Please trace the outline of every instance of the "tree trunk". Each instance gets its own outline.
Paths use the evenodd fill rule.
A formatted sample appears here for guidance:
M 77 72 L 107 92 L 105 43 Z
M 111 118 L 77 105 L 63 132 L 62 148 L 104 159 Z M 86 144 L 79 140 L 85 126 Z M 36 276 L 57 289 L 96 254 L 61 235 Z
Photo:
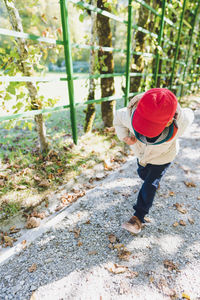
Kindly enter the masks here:
M 150 20 L 148 26 L 148 30 L 155 33 L 159 35 L 160 28 L 161 22 L 161 18 L 157 16 L 152 12 L 150 12 Z M 153 2 L 151 5 L 152 8 L 157 11 L 162 7 L 162 2 L 159 0 L 153 0 Z M 152 60 L 152 69 L 151 71 L 149 70 L 151 72 L 154 74 L 155 74 L 156 60 L 155 56 Z M 162 61 L 160 58 L 159 63 L 158 73 L 160 74 L 162 69 Z M 161 83 L 161 78 L 162 77 L 158 76 L 157 81 L 157 85 L 156 87 L 160 87 Z M 153 77 L 151 83 L 151 88 L 155 87 L 155 84 Z M 150 36 L 149 37 L 149 43 L 151 47 L 152 45 L 152 40 Z M 152 51 L 153 52 L 154 52 L 153 48 Z M 163 45 L 163 42 L 162 43 Z M 162 48 L 162 45 L 161 46 Z
M 88 103 L 87 107 L 85 119 L 84 131 L 87 133 L 91 131 L 92 129 L 93 124 L 95 116 L 95 104 L 93 103 L 89 104 Z M 96 14 L 93 12 L 91 12 L 91 45 L 95 45 L 95 32 Z M 89 81 L 89 89 L 88 100 L 96 99 L 95 98 L 95 82 L 93 78 L 92 77 Z M 95 71 L 95 50 L 91 50 L 90 53 L 90 75 L 93 75 Z M 91 4 L 94 5 L 93 1 L 91 1 Z
M 25 40 L 20 38 L 16 39 L 18 49 L 19 57 L 20 57 L 18 63 L 19 70 L 21 71 L 24 76 L 32 76 L 33 72 L 33 69 L 27 61 L 28 61 L 28 49 L 27 44 Z M 14 4 L 14 1 L 10 0 L 4 0 L 9 16 L 9 17 L 13 30 L 21 32 L 23 32 L 23 28 L 21 19 L 18 11 Z M 46 136 L 45 127 L 42 114 L 35 116 L 36 127 L 37 129 L 40 146 L 41 152 L 45 152 L 48 148 L 48 144 L 46 140 Z M 35 84 L 31 82 L 27 82 L 27 89 L 28 89 L 31 100 L 31 105 L 33 110 L 41 109 L 42 105 L 38 99 L 38 95 L 36 86 Z
M 101 46 L 112 47 L 112 36 L 111 29 L 108 17 L 103 16 L 97 13 L 97 32 L 99 40 L 99 45 Z M 106 52 L 102 50 L 98 50 L 98 55 L 100 74 L 113 73 L 114 71 L 114 63 L 113 56 L 112 52 Z M 105 127 L 113 127 L 113 112 L 115 104 L 115 101 L 107 101 L 101 103 L 101 109 L 103 122 Z M 112 77 L 110 78 L 101 78 L 101 96 L 102 98 L 106 97 L 113 96 L 115 92 L 114 83 L 114 78 Z M 97 7 L 107 11 L 111 10 L 107 7 L 107 3 L 103 0 L 97 0 Z
M 142 73 L 144 69 L 144 60 L 142 55 L 135 55 L 137 54 L 133 55 L 133 63 L 131 68 L 131 72 L 136 73 Z M 145 52 L 145 44 L 146 34 L 142 32 L 138 31 L 137 32 L 135 38 L 135 43 L 136 46 L 134 51 Z M 140 4 L 138 21 L 137 25 L 144 28 L 146 27 L 148 20 L 149 13 L 148 9 L 147 9 L 141 5 Z M 141 83 L 142 77 L 143 76 L 138 76 L 134 77 L 130 77 L 130 93 L 137 92 L 139 91 Z M 144 2 L 147 4 L 150 4 L 150 0 L 148 0 Z

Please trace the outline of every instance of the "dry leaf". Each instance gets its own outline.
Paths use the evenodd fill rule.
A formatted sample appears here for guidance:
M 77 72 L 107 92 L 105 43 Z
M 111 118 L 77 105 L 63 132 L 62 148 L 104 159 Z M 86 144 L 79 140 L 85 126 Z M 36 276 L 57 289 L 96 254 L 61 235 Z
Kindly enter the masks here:
M 111 243 L 107 246 L 111 249 L 114 249 L 113 244 Z
M 110 165 L 108 161 L 105 161 L 103 162 L 104 166 L 104 170 L 109 171 L 111 171 L 113 169 L 111 165 Z
M 119 244 L 115 244 L 114 247 L 116 249 L 120 250 L 120 249 L 125 247 L 124 244 L 118 243 Z
M 4 236 L 4 240 L 6 244 L 6 246 L 8 246 L 12 247 L 13 245 L 13 238 L 8 236 Z
M 86 224 L 90 224 L 91 222 L 92 221 L 88 220 L 84 223 Z
M 88 255 L 96 255 L 98 252 L 94 250 L 95 251 L 92 251 L 88 252 Z
M 11 228 L 9 229 L 11 234 L 12 234 L 16 233 L 20 231 L 20 228 L 16 228 L 16 226 L 11 226 L 13 227 L 9 227 Z
M 6 174 L 0 173 L 0 179 L 4 179 L 7 180 L 8 178 L 8 176 Z
M 131 253 L 132 252 L 123 249 L 119 251 L 118 254 L 119 259 L 128 261 L 130 257 Z
M 152 276 L 149 277 L 149 282 L 152 283 L 155 281 L 155 278 Z
M 176 194 L 172 191 L 169 191 L 169 196 L 174 196 Z
M 174 270 L 179 271 L 178 268 L 178 266 L 171 261 L 167 260 L 164 260 L 163 264 L 164 262 L 164 267 L 168 269 L 170 271 Z
M 128 271 L 128 267 L 127 266 L 119 265 L 111 263 L 112 264 L 110 264 L 106 266 L 105 265 L 105 269 L 106 269 L 110 272 L 114 274 L 118 274 L 127 272 Z
M 173 227 L 177 227 L 179 224 L 177 221 L 173 223 Z
M 77 242 L 79 243 L 77 243 L 79 247 L 83 245 L 84 244 L 80 241 Z
M 194 182 L 190 182 L 184 181 L 184 184 L 188 187 L 196 187 L 196 184 Z
M 64 169 L 58 169 L 57 172 L 59 174 L 63 173 Z
M 130 271 L 130 269 L 128 275 L 126 275 L 126 278 L 130 278 L 131 279 L 136 277 L 140 274 L 139 273 L 135 271 Z
M 48 175 L 49 180 L 50 179 L 54 179 L 54 177 L 52 173 L 51 173 L 49 174 Z
M 151 223 L 151 219 L 147 217 L 144 217 L 145 222 L 150 223 Z
M 110 149 L 114 148 L 116 145 L 117 144 L 115 140 L 112 140 L 110 147 Z
M 194 219 L 193 219 L 189 217 L 188 216 L 188 220 L 191 225 L 194 224 Z
M 63 207 L 61 204 L 59 207 L 58 205 L 55 209 L 56 212 L 61 210 Z
M 15 187 L 19 190 L 24 190 L 28 187 L 24 185 L 20 185 Z
M 27 221 L 26 225 L 26 229 L 27 227 L 29 229 L 38 227 L 40 224 L 40 220 L 38 218 L 32 217 Z
M 114 234 L 110 234 L 108 237 L 108 238 L 111 243 L 115 243 L 116 241 L 116 236 Z
M 182 293 L 182 298 L 184 298 L 190 300 L 190 296 L 185 293 Z
M 37 212 L 35 211 L 31 213 L 31 217 L 36 217 L 37 218 L 44 219 L 46 217 L 46 213 L 44 212 Z
M 78 238 L 80 234 L 81 229 L 79 228 L 74 228 L 74 230 L 73 230 L 75 238 Z
M 49 187 L 50 184 L 49 181 L 44 179 L 45 180 L 43 180 L 37 185 L 40 187 Z
M 185 221 L 181 220 L 180 219 L 179 224 L 182 226 L 186 226 L 186 225 Z
M 34 272 L 35 272 L 37 268 L 37 264 L 35 263 L 33 263 L 31 267 L 28 268 L 28 272 L 31 272 L 29 273 Z
M 187 213 L 187 210 L 182 207 L 182 204 L 176 203 L 172 206 L 175 206 L 177 210 L 183 214 Z
M 199 197 L 198 195 L 197 200 L 200 200 L 200 196 Z
M 39 182 L 41 181 L 41 178 L 36 175 L 32 178 L 36 181 Z

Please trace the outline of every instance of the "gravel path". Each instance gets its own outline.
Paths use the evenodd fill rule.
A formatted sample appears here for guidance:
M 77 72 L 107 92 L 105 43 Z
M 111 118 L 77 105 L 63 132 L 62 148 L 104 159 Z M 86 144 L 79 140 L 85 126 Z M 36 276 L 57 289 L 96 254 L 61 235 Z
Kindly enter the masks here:
M 200 241 L 199 237 L 200 227 L 199 219 L 200 213 L 200 150 L 200 111 L 195 112 L 195 121 L 189 131 L 180 140 L 181 150 L 178 156 L 167 172 L 156 195 L 154 205 L 149 214 L 149 219 L 141 233 L 137 236 L 132 235 L 121 228 L 121 224 L 132 215 L 132 207 L 142 182 L 136 174 L 136 159 L 132 157 L 119 169 L 111 174 L 98 185 L 70 207 L 70 214 L 37 239 L 28 247 L 0 267 L 0 299 L 42 299 L 70 299 L 90 300 L 121 299 L 185 299 L 200 299 Z

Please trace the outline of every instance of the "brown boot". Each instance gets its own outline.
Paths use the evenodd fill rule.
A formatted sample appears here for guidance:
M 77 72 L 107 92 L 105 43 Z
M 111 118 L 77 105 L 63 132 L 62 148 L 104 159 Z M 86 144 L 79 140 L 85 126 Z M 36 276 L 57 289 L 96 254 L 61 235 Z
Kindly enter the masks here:
M 127 230 L 132 233 L 137 234 L 141 231 L 142 226 L 142 222 L 140 221 L 138 217 L 134 216 L 129 220 L 129 221 L 124 223 L 123 225 L 122 223 L 122 228 L 126 229 Z

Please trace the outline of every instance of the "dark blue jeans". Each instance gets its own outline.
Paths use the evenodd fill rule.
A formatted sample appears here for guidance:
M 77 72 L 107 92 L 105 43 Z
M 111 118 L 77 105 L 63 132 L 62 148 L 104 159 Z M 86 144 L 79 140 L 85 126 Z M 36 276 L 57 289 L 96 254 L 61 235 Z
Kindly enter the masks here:
M 144 220 L 144 216 L 148 213 L 151 206 L 152 206 L 156 191 L 159 185 L 159 183 L 162 177 L 165 173 L 170 164 L 170 163 L 159 165 L 147 164 L 145 167 L 141 166 L 137 161 L 138 165 L 138 169 L 137 170 L 138 174 L 143 181 L 144 179 L 144 183 L 143 183 L 138 195 L 136 204 L 132 207 L 136 210 L 135 211 L 134 215 L 138 217 L 141 221 L 141 222 L 145 222 Z

